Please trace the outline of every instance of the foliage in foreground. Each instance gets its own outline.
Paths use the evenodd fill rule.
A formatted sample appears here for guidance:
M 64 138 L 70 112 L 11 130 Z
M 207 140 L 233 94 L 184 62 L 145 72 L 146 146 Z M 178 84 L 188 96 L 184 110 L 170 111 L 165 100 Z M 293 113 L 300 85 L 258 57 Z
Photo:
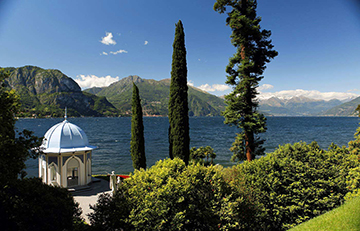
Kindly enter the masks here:
M 346 178 L 347 189 L 350 191 L 345 195 L 345 200 L 349 200 L 355 197 L 356 197 L 360 196 L 360 167 L 356 165 L 356 167 L 349 170 L 349 174 Z M 360 154 L 360 126 L 354 136 L 355 140 L 349 142 L 349 152 L 353 154 L 353 155 L 357 155 L 359 160 Z
M 124 181 L 119 190 L 113 198 L 107 195 L 102 196 L 94 207 L 94 213 L 90 215 L 91 224 L 98 230 L 113 230 L 122 228 L 125 230 L 235 230 L 251 226 L 250 219 L 255 214 L 256 208 L 251 201 L 252 199 L 247 192 L 233 191 L 225 181 L 220 166 L 212 166 L 206 167 L 199 164 L 186 166 L 182 160 L 176 158 L 173 160 L 168 159 L 163 161 L 159 161 L 156 165 L 147 170 L 136 171 L 130 178 Z
M 358 165 L 357 157 L 350 154 L 348 149 L 344 147 L 340 148 L 332 144 L 328 151 L 320 149 L 317 143 L 314 142 L 308 145 L 305 143 L 286 144 L 267 156 L 251 162 L 246 162 L 236 166 L 229 170 L 229 174 L 234 185 L 240 180 L 248 187 L 252 187 L 255 191 L 257 198 L 262 210 L 256 218 L 259 229 L 268 230 L 284 230 L 292 227 L 304 221 L 317 216 L 339 206 L 344 200 L 344 196 L 348 191 L 346 183 L 346 177 L 350 169 Z
M 340 207 L 326 213 L 322 215 L 297 226 L 289 231 L 303 231 L 307 230 L 326 231 L 351 230 L 359 230 L 360 226 L 360 197 L 358 197 L 346 202 L 345 204 Z
M 359 164 L 357 146 L 358 142 L 349 143 L 349 148 L 331 145 L 328 150 L 322 150 L 316 142 L 310 144 L 302 143 L 288 144 L 280 147 L 274 152 L 264 157 L 226 169 L 211 165 L 207 167 L 199 163 L 187 166 L 179 159 L 160 161 L 154 166 L 147 170 L 135 171 L 134 175 L 123 183 L 114 198 L 106 195 L 100 198 L 91 217 L 91 223 L 96 228 L 110 230 L 122 228 L 126 230 L 244 230 L 285 230 L 337 207 L 343 203 L 346 194 L 355 190 L 359 186 L 349 187 L 349 177 L 360 180 L 360 171 L 356 168 Z
M 81 210 L 74 201 L 72 196 L 66 189 L 58 187 L 53 187 L 42 183 L 40 179 L 36 178 L 13 181 L 0 189 L 0 223 L 3 230 L 24 230 L 22 231 L 43 230 L 74 230 L 77 226 L 80 230 L 82 220 L 80 219 Z

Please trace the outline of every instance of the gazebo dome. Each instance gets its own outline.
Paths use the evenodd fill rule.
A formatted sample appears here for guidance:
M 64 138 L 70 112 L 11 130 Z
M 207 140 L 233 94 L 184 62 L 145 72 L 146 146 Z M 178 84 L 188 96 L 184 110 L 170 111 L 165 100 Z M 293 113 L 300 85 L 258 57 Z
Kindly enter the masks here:
M 96 147 L 90 145 L 87 137 L 84 131 L 79 127 L 69 122 L 66 119 L 62 122 L 57 124 L 52 127 L 45 133 L 43 142 L 41 146 L 44 153 L 65 153 L 70 152 L 89 151 L 95 149 Z

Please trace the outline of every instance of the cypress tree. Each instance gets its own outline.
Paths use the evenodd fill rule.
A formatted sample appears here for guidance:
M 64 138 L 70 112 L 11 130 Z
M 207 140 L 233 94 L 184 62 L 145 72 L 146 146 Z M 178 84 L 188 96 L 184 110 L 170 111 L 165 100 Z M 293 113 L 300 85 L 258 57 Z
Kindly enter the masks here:
M 175 35 L 173 46 L 172 65 L 169 104 L 169 125 L 170 123 L 169 132 L 169 152 L 170 158 L 178 157 L 188 164 L 189 158 L 189 148 L 190 142 L 189 131 L 188 100 L 187 71 L 186 54 L 184 29 L 181 20 L 176 24 Z
M 132 107 L 131 133 L 131 155 L 134 169 L 138 169 L 139 170 L 141 168 L 146 169 L 145 145 L 144 136 L 143 116 L 142 112 L 141 101 L 139 95 L 139 91 L 137 86 L 133 83 Z
M 270 38 L 271 31 L 260 28 L 260 24 L 261 18 L 256 15 L 257 0 L 218 0 L 214 5 L 214 10 L 220 13 L 230 10 L 227 14 L 226 24 L 232 29 L 231 42 L 237 50 L 233 57 L 230 58 L 229 63 L 226 68 L 227 75 L 227 79 L 226 83 L 233 87 L 233 91 L 224 98 L 227 106 L 223 114 L 225 118 L 225 123 L 240 128 L 241 132 L 237 136 L 231 148 L 233 155 L 232 160 L 246 160 L 250 161 L 255 158 L 255 155 L 264 155 L 264 149 L 261 145 L 265 142 L 257 135 L 266 131 L 266 117 L 257 111 L 258 103 L 256 99 L 258 83 L 263 77 L 262 75 L 266 67 L 265 64 L 267 63 L 278 54 L 273 48 Z

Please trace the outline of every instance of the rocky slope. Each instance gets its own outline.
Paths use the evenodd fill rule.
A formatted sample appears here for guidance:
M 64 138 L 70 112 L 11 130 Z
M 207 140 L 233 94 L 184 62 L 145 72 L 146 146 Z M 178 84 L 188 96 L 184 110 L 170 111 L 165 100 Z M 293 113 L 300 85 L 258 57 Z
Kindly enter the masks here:
M 9 89 L 15 89 L 20 96 L 22 105 L 21 109 L 22 113 L 20 116 L 31 116 L 35 115 L 40 116 L 61 116 L 64 114 L 63 109 L 67 106 L 69 116 L 94 116 L 117 115 L 118 111 L 104 97 L 100 98 L 90 94 L 82 92 L 80 87 L 73 79 L 68 77 L 58 70 L 47 70 L 33 66 L 26 66 L 18 68 L 5 68 L 10 74 L 5 83 Z
M 354 110 L 358 107 L 358 106 L 360 103 L 360 97 L 359 97 L 347 102 L 330 109 L 323 113 L 323 115 L 330 116 L 358 116 L 359 113 Z

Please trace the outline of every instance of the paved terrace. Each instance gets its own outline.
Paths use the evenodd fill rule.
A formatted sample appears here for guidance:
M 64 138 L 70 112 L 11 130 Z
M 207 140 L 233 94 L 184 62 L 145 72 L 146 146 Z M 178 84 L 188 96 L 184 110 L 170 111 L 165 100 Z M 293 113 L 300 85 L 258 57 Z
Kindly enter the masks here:
M 75 188 L 75 191 L 72 192 L 75 201 L 78 202 L 82 210 L 82 216 L 89 225 L 90 223 L 87 214 L 93 212 L 89 205 L 93 205 L 97 203 L 98 196 L 103 193 L 110 193 L 111 191 L 109 186 L 109 182 L 105 180 L 95 178 L 97 179 L 93 179 L 93 182 L 87 187 L 79 188 Z

